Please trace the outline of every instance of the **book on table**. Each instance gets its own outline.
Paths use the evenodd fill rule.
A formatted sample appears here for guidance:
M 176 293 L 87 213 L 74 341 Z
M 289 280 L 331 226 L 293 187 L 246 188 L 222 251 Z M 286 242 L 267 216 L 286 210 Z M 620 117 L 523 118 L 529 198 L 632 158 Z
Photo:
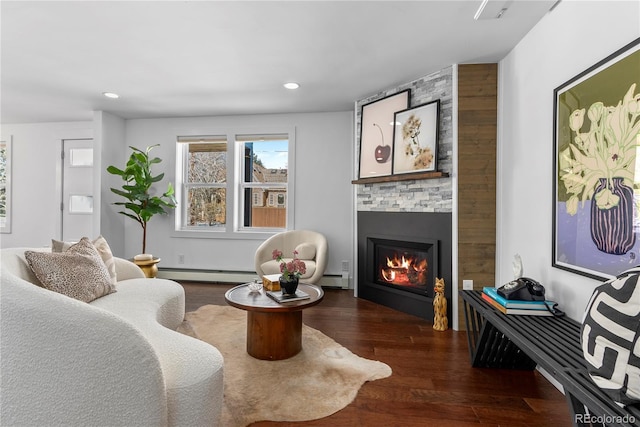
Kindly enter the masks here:
M 539 307 L 526 309 L 508 308 L 504 306 L 487 294 L 483 293 L 481 297 L 495 308 L 505 314 L 525 315 L 542 316 L 551 316 L 554 314 L 548 310 L 544 304 L 539 305 Z
M 311 298 L 309 294 L 305 292 L 300 290 L 296 290 L 295 294 L 283 294 L 282 291 L 267 291 L 266 294 L 271 298 L 277 302 L 282 303 L 297 301 L 308 299 Z
M 548 301 L 539 301 L 517 300 L 509 300 L 499 295 L 496 288 L 490 287 L 483 287 L 483 298 L 485 294 L 503 307 L 509 309 L 516 309 L 533 310 L 548 311 L 547 307 L 552 309 L 556 302 Z

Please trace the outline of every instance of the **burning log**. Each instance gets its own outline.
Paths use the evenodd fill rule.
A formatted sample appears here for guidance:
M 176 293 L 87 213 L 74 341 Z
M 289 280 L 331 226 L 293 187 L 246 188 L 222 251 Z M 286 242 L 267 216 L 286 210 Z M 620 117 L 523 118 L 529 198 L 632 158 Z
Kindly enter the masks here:
M 381 267 L 379 276 L 383 280 L 392 284 L 408 286 L 424 286 L 427 281 L 427 259 L 417 260 L 411 257 L 399 257 L 396 255 L 392 258 L 386 257 L 386 266 Z

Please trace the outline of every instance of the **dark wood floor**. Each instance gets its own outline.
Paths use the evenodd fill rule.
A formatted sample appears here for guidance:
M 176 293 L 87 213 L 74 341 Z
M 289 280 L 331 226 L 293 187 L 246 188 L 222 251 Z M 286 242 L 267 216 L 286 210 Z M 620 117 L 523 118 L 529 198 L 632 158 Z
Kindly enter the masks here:
M 325 298 L 320 305 L 304 310 L 303 323 L 321 331 L 360 356 L 381 361 L 389 365 L 393 371 L 392 377 L 364 384 L 352 404 L 332 416 L 316 421 L 293 423 L 259 422 L 253 427 L 282 426 L 319 426 L 346 427 L 395 426 L 399 427 L 420 426 L 537 426 L 546 425 L 555 427 L 572 425 L 568 408 L 563 395 L 536 371 L 527 372 L 471 368 L 466 333 L 449 330 L 444 332 L 434 331 L 430 322 L 354 297 L 351 290 L 325 289 Z M 186 310 L 192 311 L 205 304 L 225 305 L 224 294 L 232 285 L 182 282 L 186 292 Z

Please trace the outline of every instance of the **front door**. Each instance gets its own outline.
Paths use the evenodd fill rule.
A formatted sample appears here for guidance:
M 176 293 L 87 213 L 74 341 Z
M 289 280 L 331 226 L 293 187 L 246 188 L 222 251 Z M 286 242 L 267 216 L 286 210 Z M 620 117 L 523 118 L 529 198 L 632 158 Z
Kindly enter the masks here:
M 62 140 L 63 149 L 62 196 L 61 204 L 62 216 L 62 240 L 68 242 L 77 242 L 83 237 L 96 238 L 93 234 L 93 220 L 94 216 L 93 195 L 93 139 L 79 139 L 77 140 Z

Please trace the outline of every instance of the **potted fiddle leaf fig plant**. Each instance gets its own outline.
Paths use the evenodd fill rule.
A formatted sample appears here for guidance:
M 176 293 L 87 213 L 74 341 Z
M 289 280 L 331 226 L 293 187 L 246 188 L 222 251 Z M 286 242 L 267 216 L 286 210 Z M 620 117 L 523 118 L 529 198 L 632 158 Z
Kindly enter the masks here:
M 146 254 L 147 223 L 155 214 L 168 214 L 167 209 L 174 209 L 177 205 L 172 184 L 168 183 L 167 190 L 160 195 L 154 195 L 153 185 L 163 179 L 164 173 L 153 175 L 152 166 L 161 162 L 159 157 L 150 157 L 151 150 L 160 144 L 147 147 L 144 151 L 131 146 L 132 152 L 123 170 L 113 166 L 108 166 L 107 171 L 112 174 L 120 176 L 125 183 L 119 188 L 111 188 L 112 192 L 126 199 L 125 201 L 113 203 L 126 208 L 120 213 L 138 222 L 142 228 L 142 254 Z

